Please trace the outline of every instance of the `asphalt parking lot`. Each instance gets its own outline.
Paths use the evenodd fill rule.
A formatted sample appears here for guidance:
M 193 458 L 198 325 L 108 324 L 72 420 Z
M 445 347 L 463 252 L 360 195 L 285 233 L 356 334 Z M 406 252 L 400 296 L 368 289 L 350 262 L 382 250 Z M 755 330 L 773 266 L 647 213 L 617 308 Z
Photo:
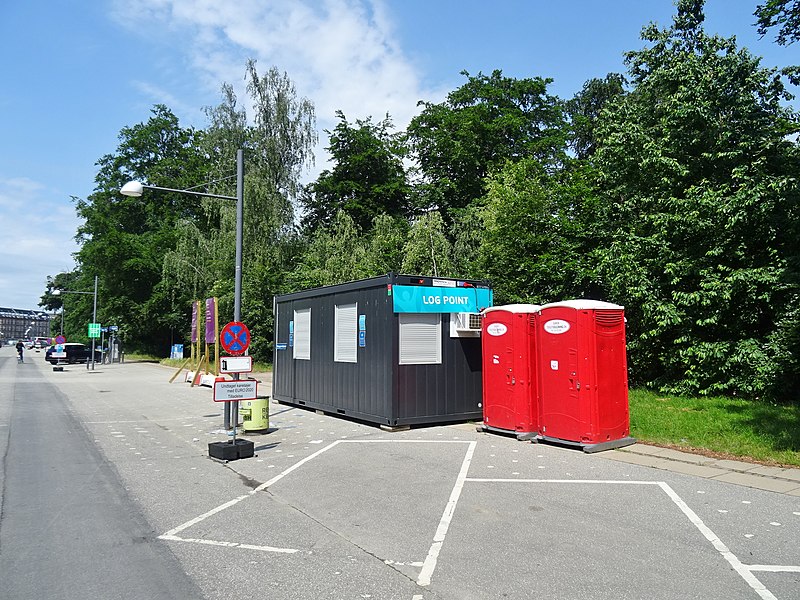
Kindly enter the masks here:
M 477 432 L 471 423 L 393 431 L 271 402 L 270 432 L 243 435 L 256 444 L 256 457 L 223 464 L 208 458 L 207 443 L 229 438 L 222 426 L 222 404 L 212 402 L 211 390 L 168 381 L 173 372 L 152 364 L 104 365 L 91 372 L 78 365 L 55 373 L 43 361 L 36 361 L 37 380 L 43 378 L 64 396 L 145 514 L 159 543 L 167 544 L 207 598 L 317 598 L 466 599 L 541 597 L 571 599 L 800 598 L 800 497 L 787 488 L 786 494 L 634 462 L 632 455 L 614 451 L 590 455 L 556 446 L 518 442 L 512 438 Z M 267 380 L 259 393 L 269 393 Z

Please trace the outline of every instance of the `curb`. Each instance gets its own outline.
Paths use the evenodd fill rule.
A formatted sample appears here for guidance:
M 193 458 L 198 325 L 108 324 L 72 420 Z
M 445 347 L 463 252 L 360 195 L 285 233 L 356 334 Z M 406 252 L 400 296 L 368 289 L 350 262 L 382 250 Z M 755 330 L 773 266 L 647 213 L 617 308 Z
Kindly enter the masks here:
M 800 497 L 800 469 L 773 467 L 733 460 L 715 458 L 639 443 L 630 446 L 596 455 L 607 459 L 671 471 L 763 490 L 781 493 Z

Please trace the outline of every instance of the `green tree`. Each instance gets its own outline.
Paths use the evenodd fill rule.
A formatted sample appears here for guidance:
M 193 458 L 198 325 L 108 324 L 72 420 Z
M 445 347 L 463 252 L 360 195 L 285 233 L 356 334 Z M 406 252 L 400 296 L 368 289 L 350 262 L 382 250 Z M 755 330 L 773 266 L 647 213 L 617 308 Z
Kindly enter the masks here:
M 406 242 L 409 230 L 408 222 L 402 218 L 382 214 L 375 217 L 367 239 L 366 256 L 368 267 L 367 276 L 376 276 L 392 272 L 399 272 L 402 268 L 404 246 Z
M 424 208 L 437 207 L 449 221 L 454 213 L 483 196 L 485 192 L 485 178 L 510 160 L 531 157 L 552 168 L 561 164 L 565 156 L 566 131 L 561 101 L 547 93 L 547 86 L 552 80 L 539 78 L 516 79 L 503 76 L 497 69 L 489 77 L 480 73 L 474 77 L 463 71 L 468 83 L 448 94 L 446 101 L 439 104 L 421 102 L 422 112 L 412 120 L 407 129 L 409 143 L 420 172 L 417 202 Z
M 102 323 L 117 324 L 123 333 L 128 347 L 153 352 L 164 352 L 170 341 L 169 315 L 173 310 L 169 291 L 161 285 L 163 256 L 176 244 L 176 223 L 197 217 L 198 205 L 194 200 L 182 194 L 146 194 L 137 199 L 120 195 L 119 188 L 130 179 L 142 180 L 154 185 L 177 188 L 186 187 L 206 178 L 206 160 L 199 148 L 203 134 L 191 128 L 182 128 L 174 114 L 163 105 L 157 105 L 147 122 L 121 129 L 117 152 L 100 158 L 95 190 L 87 199 L 76 199 L 77 214 L 85 220 L 76 234 L 81 247 L 77 255 L 82 290 L 92 289 L 94 274 L 99 275 L 98 318 Z
M 758 58 L 736 46 L 735 40 L 706 35 L 702 28 L 702 0 L 680 0 L 673 27 L 662 31 L 652 24 L 642 31 L 648 46 L 626 55 L 632 91 L 609 105 L 598 128 L 599 146 L 594 156 L 604 200 L 599 218 L 610 234 L 595 254 L 610 298 L 626 306 L 629 323 L 629 346 L 634 381 L 686 393 L 734 393 L 752 396 L 773 393 L 779 364 L 793 384 L 798 382 L 797 323 L 791 312 L 798 302 L 798 186 L 796 175 L 800 166 L 797 142 L 790 136 L 798 131 L 798 115 L 781 103 L 789 98 L 777 70 L 761 68 Z
M 484 232 L 480 252 L 482 274 L 493 282 L 497 303 L 544 303 L 579 297 L 597 297 L 598 293 L 595 284 L 597 277 L 590 255 L 596 241 L 592 224 L 596 214 L 596 198 L 591 189 L 590 170 L 578 166 L 548 174 L 536 160 L 528 159 L 513 163 L 509 162 L 503 170 L 489 179 L 487 201 L 484 211 Z
M 372 123 L 371 118 L 350 124 L 341 110 L 336 112 L 339 122 L 330 134 L 330 143 L 327 149 L 334 163 L 333 167 L 322 172 L 314 183 L 308 186 L 308 193 L 303 200 L 305 211 L 303 223 L 305 230 L 312 231 L 317 227 L 329 225 L 339 210 L 345 210 L 362 231 L 368 231 L 376 217 L 381 214 L 387 214 L 393 217 L 405 217 L 408 212 L 409 187 L 402 161 L 405 152 L 397 134 L 391 133 L 392 123 L 388 116 L 377 124 Z
M 340 209 L 329 228 L 317 228 L 308 246 L 291 276 L 292 289 L 303 289 L 331 285 L 364 278 L 372 274 L 369 269 L 366 244 L 352 218 L 348 213 Z
M 452 246 L 445 232 L 445 224 L 442 215 L 437 211 L 431 211 L 417 218 L 412 225 L 403 252 L 404 256 L 401 268 L 403 273 L 449 277 L 457 276 L 452 260 Z
M 757 32 L 763 37 L 772 27 L 778 27 L 778 32 L 776 38 L 777 43 L 781 45 L 788 45 L 800 40 L 800 2 L 796 0 L 768 0 L 762 4 L 758 5 L 754 14 L 758 18 L 757 25 Z
M 588 158 L 596 151 L 597 142 L 595 130 L 602 111 L 609 102 L 617 99 L 624 94 L 624 77 L 618 74 L 610 73 L 603 79 L 592 79 L 586 82 L 581 91 L 566 103 L 566 111 L 571 121 L 571 134 L 570 145 L 578 159 Z
M 211 188 L 222 195 L 235 195 L 235 181 L 231 176 L 235 169 L 237 149 L 244 149 L 245 167 L 242 278 L 242 319 L 249 325 L 252 335 L 251 353 L 259 360 L 269 360 L 272 337 L 272 297 L 288 288 L 286 277 L 299 250 L 294 224 L 294 205 L 301 190 L 300 179 L 313 158 L 312 149 L 316 141 L 314 106 L 308 99 L 298 97 L 290 77 L 273 67 L 262 76 L 258 73 L 254 60 L 247 63 L 247 90 L 253 105 L 253 116 L 250 120 L 229 84 L 222 85 L 222 103 L 207 110 L 210 123 L 205 135 L 203 148 L 211 160 L 213 179 L 220 181 Z M 235 203 L 222 200 L 206 200 L 198 204 L 203 210 L 178 226 L 179 240 L 165 262 L 165 272 L 184 298 L 218 296 L 221 319 L 232 319 L 234 298 Z

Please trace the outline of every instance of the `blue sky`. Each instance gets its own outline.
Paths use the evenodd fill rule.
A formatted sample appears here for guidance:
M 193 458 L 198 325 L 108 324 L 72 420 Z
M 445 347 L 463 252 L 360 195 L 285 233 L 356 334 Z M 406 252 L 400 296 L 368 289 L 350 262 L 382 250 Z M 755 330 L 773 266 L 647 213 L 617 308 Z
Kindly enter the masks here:
M 321 132 L 335 125 L 335 111 L 341 108 L 350 120 L 389 113 L 400 129 L 417 113 L 417 100 L 439 101 L 464 82 L 462 69 L 474 74 L 500 69 L 509 77 L 551 77 L 550 93 L 569 99 L 589 78 L 624 71 L 623 52 L 641 48 L 640 31 L 650 20 L 667 27 L 675 10 L 670 0 L 147 0 L 30 0 L 0 3 L 0 45 L 3 77 L 0 99 L 0 305 L 35 310 L 49 275 L 73 269 L 74 235 L 79 225 L 71 196 L 84 198 L 93 191 L 97 159 L 115 151 L 120 129 L 148 120 L 153 104 L 166 103 L 186 126 L 205 127 L 204 107 L 217 105 L 222 82 L 233 84 L 242 100 L 246 59 L 255 58 L 262 74 L 273 64 L 290 75 L 300 92 L 316 105 L 320 139 L 315 169 L 306 175 L 310 179 L 325 165 L 327 137 Z M 778 47 L 769 36 L 760 41 L 753 25 L 756 0 L 706 0 L 706 31 L 733 36 L 771 67 L 800 62 L 797 46 Z

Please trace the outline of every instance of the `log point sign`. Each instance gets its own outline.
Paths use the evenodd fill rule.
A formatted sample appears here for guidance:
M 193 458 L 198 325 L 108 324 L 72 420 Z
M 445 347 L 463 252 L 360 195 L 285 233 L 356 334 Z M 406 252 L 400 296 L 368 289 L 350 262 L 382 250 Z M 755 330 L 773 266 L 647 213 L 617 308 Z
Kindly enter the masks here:
M 230 322 L 225 325 L 220 333 L 220 343 L 223 349 L 231 355 L 236 356 L 243 354 L 248 349 L 250 342 L 250 334 L 249 330 L 245 324 L 241 322 Z

